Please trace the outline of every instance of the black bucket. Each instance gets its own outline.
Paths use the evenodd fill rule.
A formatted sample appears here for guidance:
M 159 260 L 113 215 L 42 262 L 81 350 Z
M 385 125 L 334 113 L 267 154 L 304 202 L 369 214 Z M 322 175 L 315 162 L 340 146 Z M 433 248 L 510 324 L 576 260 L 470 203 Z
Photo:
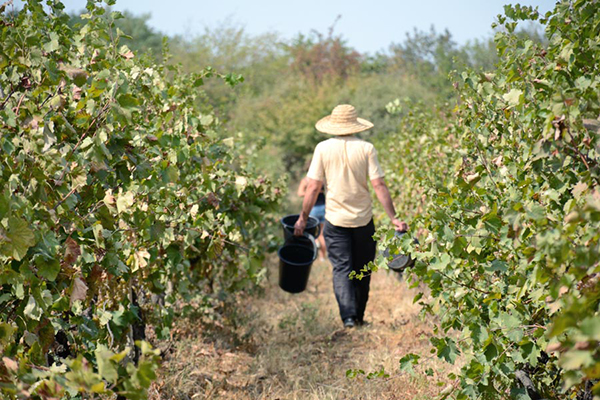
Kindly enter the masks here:
M 299 214 L 294 214 L 286 216 L 281 219 L 281 223 L 283 227 L 284 239 L 287 240 L 293 235 L 294 231 L 294 225 L 299 218 Z M 315 238 L 317 238 L 321 232 L 320 231 L 320 225 L 318 219 L 309 215 L 305 229 L 305 232 L 311 235 Z
M 410 255 L 398 254 L 393 254 L 393 259 L 388 262 L 388 268 L 393 271 L 398 273 L 401 275 L 405 269 L 414 266 L 415 261 Z M 383 256 L 387 258 L 390 254 L 389 249 L 384 249 Z M 396 237 L 401 237 L 407 232 L 402 232 L 396 231 L 395 234 Z M 419 244 L 418 240 L 415 237 L 413 240 L 414 244 Z
M 300 293 L 306 289 L 307 284 L 312 264 L 317 256 L 317 248 L 313 236 L 305 232 L 302 237 L 291 236 L 287 239 L 284 245 L 278 250 L 279 262 L 279 286 L 285 291 L 292 293 Z

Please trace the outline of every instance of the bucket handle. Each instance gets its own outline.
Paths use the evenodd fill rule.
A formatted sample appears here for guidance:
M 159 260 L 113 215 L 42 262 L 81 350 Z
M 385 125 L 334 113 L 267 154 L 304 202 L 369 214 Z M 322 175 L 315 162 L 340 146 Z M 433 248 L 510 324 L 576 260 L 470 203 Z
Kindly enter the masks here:
M 301 237 L 308 239 L 312 244 L 313 246 L 314 251 L 313 258 L 313 262 L 316 260 L 318 253 L 317 245 L 314 236 L 306 232 L 303 232 L 302 236 L 295 236 L 293 235 L 288 238 L 285 242 L 285 244 L 287 244 L 292 240 L 296 240 Z
M 311 242 L 313 246 L 314 252 L 313 257 L 313 261 L 316 260 L 318 253 L 317 245 L 315 239 L 315 237 L 310 234 L 306 232 L 303 232 L 303 236 L 308 238 Z M 318 233 L 317 232 L 317 235 L 318 237 Z M 316 231 L 319 232 L 318 230 Z

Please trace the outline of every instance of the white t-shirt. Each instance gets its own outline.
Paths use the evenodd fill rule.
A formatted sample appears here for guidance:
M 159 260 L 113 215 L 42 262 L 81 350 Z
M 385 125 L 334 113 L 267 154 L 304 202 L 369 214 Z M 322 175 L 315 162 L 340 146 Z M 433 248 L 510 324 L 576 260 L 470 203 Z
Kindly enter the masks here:
M 351 135 L 334 137 L 319 143 L 315 149 L 313 157 L 307 176 L 312 179 L 327 183 L 326 206 L 326 219 L 335 226 L 346 227 L 358 227 L 367 225 L 372 217 L 372 201 L 368 186 L 368 181 L 383 177 L 384 173 L 379 164 L 376 150 L 372 144 Z

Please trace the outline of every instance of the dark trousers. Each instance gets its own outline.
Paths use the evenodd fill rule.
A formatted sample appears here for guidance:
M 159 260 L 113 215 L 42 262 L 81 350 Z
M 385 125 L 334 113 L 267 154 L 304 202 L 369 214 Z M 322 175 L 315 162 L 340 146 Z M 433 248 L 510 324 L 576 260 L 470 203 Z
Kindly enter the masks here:
M 375 258 L 376 244 L 372 237 L 375 231 L 373 221 L 362 227 L 350 228 L 335 226 L 325 220 L 324 236 L 326 243 L 328 256 L 333 266 L 333 287 L 342 320 L 352 317 L 362 322 L 368 298 L 370 285 L 370 276 L 366 276 L 359 280 L 355 278 L 350 279 L 349 275 L 353 270 L 357 273 L 366 265 Z

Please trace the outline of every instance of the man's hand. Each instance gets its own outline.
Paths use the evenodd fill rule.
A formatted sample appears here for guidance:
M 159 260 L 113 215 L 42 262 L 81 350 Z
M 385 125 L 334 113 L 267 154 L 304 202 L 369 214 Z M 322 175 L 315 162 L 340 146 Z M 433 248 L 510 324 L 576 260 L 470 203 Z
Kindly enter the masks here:
M 302 236 L 307 222 L 306 218 L 301 214 L 296 222 L 294 226 L 294 235 L 297 236 Z
M 302 236 L 307 222 L 308 216 L 316 201 L 319 193 L 323 185 L 322 181 L 311 179 L 313 178 L 306 178 L 307 186 L 299 218 L 295 224 L 294 231 L 294 236 Z
M 398 220 L 397 218 L 393 218 L 392 220 L 392 224 L 394 225 L 396 231 L 400 232 L 404 232 L 408 231 L 408 225 L 406 222 Z

